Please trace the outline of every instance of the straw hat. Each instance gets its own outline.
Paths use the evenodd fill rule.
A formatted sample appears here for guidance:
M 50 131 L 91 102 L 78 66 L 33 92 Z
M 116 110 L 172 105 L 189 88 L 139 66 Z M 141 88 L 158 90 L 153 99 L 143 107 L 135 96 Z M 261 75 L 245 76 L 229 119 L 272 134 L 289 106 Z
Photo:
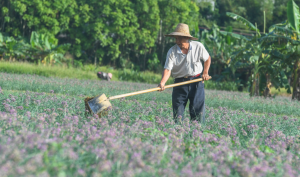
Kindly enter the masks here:
M 165 35 L 166 36 L 172 37 L 179 36 L 183 36 L 188 37 L 192 40 L 198 40 L 198 38 L 196 38 L 190 35 L 189 28 L 187 24 L 179 23 L 176 28 L 175 31 L 169 34 Z

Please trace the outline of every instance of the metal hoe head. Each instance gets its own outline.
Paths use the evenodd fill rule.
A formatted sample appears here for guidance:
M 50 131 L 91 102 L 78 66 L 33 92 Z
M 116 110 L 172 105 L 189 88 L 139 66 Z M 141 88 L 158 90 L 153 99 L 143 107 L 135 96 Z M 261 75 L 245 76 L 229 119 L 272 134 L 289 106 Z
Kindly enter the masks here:
M 102 94 L 102 95 L 96 97 L 89 101 L 88 102 L 89 108 L 91 109 L 94 114 L 97 114 L 106 109 L 112 106 L 108 99 L 105 95 L 106 94 Z

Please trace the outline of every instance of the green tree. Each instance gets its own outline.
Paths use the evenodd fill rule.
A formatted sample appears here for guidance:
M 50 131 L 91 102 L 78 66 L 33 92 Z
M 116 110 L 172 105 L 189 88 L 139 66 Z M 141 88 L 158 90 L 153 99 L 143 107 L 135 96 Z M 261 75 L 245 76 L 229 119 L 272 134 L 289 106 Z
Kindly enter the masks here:
M 258 29 L 262 30 L 263 32 L 264 24 L 264 10 L 266 14 L 267 24 L 265 25 L 270 26 L 272 23 L 274 5 L 273 0 L 263 0 L 265 1 L 257 0 L 216 0 L 216 9 L 218 9 L 219 17 L 216 23 L 220 26 L 231 26 L 235 28 L 247 29 L 243 25 L 235 21 L 230 20 L 230 18 L 226 16 L 226 12 L 231 12 L 239 15 L 242 16 L 250 21 L 257 23 Z
M 199 9 L 199 20 L 198 24 L 201 26 L 206 26 L 206 27 L 210 28 L 216 23 L 216 19 L 219 18 L 218 11 L 218 9 L 214 9 L 214 7 L 215 1 L 201 0 L 200 1 L 196 1 L 196 3 Z
M 41 0 L 6 0 L 1 2 L 1 17 L 3 14 L 3 18 L 0 21 L 1 31 L 13 36 L 25 36 L 29 37 L 34 30 L 40 33 L 46 34 L 54 40 L 59 41 L 55 38 L 56 35 L 65 31 L 69 29 L 69 22 L 74 15 L 76 15 L 77 7 L 76 0 L 49 0 L 45 1 Z
M 84 10 L 78 15 L 86 17 L 80 19 L 80 25 L 72 30 L 71 31 L 71 38 L 75 39 L 74 49 L 77 57 L 85 57 L 90 59 L 95 65 L 99 62 L 116 66 L 123 67 L 133 62 L 140 64 L 145 69 L 146 58 L 145 56 L 150 48 L 154 46 L 156 37 L 159 30 L 159 10 L 157 1 L 136 0 L 137 1 L 121 0 L 106 0 L 102 1 L 90 0 L 79 0 L 78 3 L 79 7 Z
M 158 0 L 158 2 L 160 10 L 160 26 L 161 30 L 157 43 L 157 50 L 156 50 L 159 56 L 161 62 L 162 64 L 165 60 L 166 52 L 167 52 L 165 48 L 174 45 L 173 41 L 175 41 L 173 39 L 168 37 L 163 36 L 174 31 L 178 23 L 183 23 L 188 24 L 191 32 L 195 31 L 194 33 L 195 35 L 198 30 L 198 15 L 199 17 L 198 11 L 199 9 L 195 1 L 189 0 Z

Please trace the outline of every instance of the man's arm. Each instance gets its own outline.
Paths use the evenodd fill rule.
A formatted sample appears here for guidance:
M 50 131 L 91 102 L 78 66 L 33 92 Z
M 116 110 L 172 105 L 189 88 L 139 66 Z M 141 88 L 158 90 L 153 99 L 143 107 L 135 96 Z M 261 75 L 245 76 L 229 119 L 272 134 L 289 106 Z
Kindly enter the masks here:
M 209 80 L 209 77 L 208 73 L 211 63 L 211 58 L 209 55 L 208 61 L 207 59 L 204 63 L 204 68 L 202 76 L 203 80 Z
M 165 69 L 164 70 L 162 74 L 162 78 L 158 86 L 159 87 L 161 88 L 160 92 L 161 91 L 165 90 L 164 85 L 165 87 L 165 84 L 169 78 L 171 73 L 171 70 Z

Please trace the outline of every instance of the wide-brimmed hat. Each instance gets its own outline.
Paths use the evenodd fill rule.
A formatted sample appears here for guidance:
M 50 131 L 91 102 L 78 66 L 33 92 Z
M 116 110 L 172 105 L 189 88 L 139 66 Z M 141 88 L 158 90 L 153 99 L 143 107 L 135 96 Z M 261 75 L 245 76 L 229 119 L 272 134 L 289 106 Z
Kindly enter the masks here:
M 176 28 L 175 31 L 169 34 L 165 35 L 166 36 L 172 37 L 179 36 L 183 36 L 188 37 L 192 40 L 198 40 L 198 38 L 196 38 L 190 35 L 189 28 L 187 24 L 179 23 Z

